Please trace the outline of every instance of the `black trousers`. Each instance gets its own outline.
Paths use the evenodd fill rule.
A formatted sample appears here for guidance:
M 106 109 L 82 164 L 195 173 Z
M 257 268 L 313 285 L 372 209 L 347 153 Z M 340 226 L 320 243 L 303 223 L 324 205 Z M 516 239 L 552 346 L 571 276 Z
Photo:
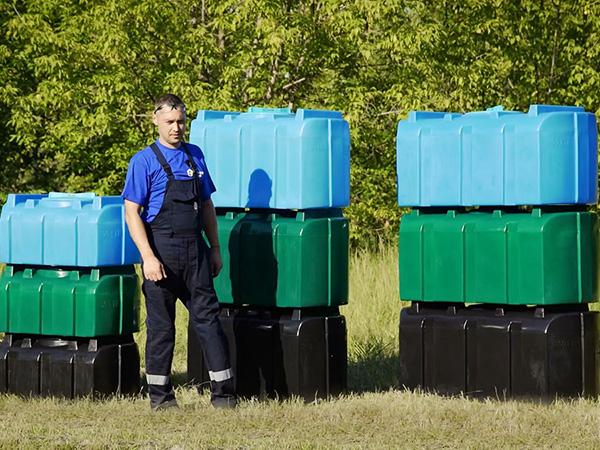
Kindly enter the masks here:
M 230 364 L 227 339 L 222 329 L 219 319 L 219 307 L 210 270 L 210 251 L 202 236 L 175 236 L 154 234 L 150 233 L 150 242 L 156 255 L 164 266 L 167 278 L 157 282 L 144 279 L 142 288 L 146 299 L 147 320 L 146 367 L 149 393 L 152 407 L 175 398 L 170 378 L 175 340 L 175 307 L 178 297 L 188 310 L 198 338 L 202 345 L 211 380 L 211 395 L 213 402 L 221 397 L 236 397 L 233 385 L 233 374 Z

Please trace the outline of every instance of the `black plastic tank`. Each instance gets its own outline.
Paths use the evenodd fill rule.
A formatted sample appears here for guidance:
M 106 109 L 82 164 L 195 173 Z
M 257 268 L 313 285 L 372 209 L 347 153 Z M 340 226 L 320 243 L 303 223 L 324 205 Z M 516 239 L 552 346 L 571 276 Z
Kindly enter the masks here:
M 136 394 L 140 388 L 140 358 L 138 348 L 131 334 L 118 336 L 95 338 L 68 338 L 15 334 L 6 334 L 0 346 L 0 392 L 17 394 L 25 396 L 52 396 L 70 398 L 87 396 L 98 397 L 114 394 Z
M 401 385 L 411 389 L 421 388 L 446 395 L 463 394 L 478 397 L 513 397 L 552 398 L 559 396 L 596 396 L 598 392 L 598 357 L 599 351 L 598 328 L 599 316 L 597 311 L 589 311 L 586 305 L 532 307 L 454 304 L 413 302 L 411 306 L 401 310 L 399 338 L 400 342 L 399 380 Z
M 347 347 L 345 318 L 339 314 L 338 307 L 293 309 L 289 308 L 223 307 L 219 318 L 228 339 L 237 392 L 241 397 L 278 398 L 298 396 L 307 401 L 338 395 L 347 391 Z M 192 327 L 188 325 L 188 381 L 197 384 L 208 383 L 209 379 L 200 344 Z

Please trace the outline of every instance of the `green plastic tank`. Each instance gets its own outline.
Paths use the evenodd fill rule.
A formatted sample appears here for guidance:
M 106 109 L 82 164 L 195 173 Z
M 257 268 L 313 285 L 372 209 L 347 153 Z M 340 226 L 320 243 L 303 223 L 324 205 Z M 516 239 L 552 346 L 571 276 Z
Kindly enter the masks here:
M 220 303 L 259 306 L 302 308 L 341 305 L 348 303 L 348 222 L 339 209 L 329 209 L 300 212 L 288 211 L 250 211 L 246 212 L 218 211 L 218 225 L 223 265 L 220 275 L 214 279 L 215 287 Z
M 138 276 L 133 265 L 101 268 L 80 268 L 72 270 L 66 270 L 46 268 L 30 268 L 8 265 L 0 278 L 0 331 L 10 333 L 21 333 L 75 337 L 91 337 L 127 334 L 139 331 L 140 290 Z
M 598 220 L 596 214 L 585 212 L 544 212 L 539 208 L 530 213 L 505 213 L 501 211 L 459 213 L 451 210 L 445 214 L 425 214 L 417 210 L 402 217 L 399 236 L 399 258 L 400 296 L 402 300 L 411 301 L 511 304 L 516 305 L 546 305 L 598 302 L 598 281 L 599 257 Z

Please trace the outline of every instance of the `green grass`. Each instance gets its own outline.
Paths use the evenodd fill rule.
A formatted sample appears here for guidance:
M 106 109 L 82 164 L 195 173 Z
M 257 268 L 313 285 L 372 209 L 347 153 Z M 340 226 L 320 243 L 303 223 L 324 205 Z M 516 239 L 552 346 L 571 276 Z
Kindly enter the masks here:
M 198 394 L 195 388 L 185 385 L 187 312 L 180 307 L 178 319 L 178 339 L 174 363 L 176 389 L 181 411 L 151 412 L 147 398 L 111 398 L 103 401 L 43 399 L 22 399 L 15 396 L 0 396 L 0 448 L 224 448 L 238 449 L 261 448 L 457 448 L 600 448 L 600 406 L 596 400 L 574 399 L 544 403 L 531 401 L 473 400 L 397 390 L 398 320 L 399 316 L 397 254 L 395 250 L 383 249 L 379 254 L 361 252 L 351 256 L 350 275 L 350 303 L 340 309 L 347 319 L 350 394 L 335 399 L 307 404 L 297 399 L 282 401 L 243 401 L 236 411 L 213 410 L 207 393 Z M 144 337 L 142 332 L 135 337 L 142 349 Z
M 349 269 L 350 289 L 349 305 L 341 308 L 342 314 L 346 317 L 348 334 L 349 390 L 358 392 L 386 390 L 397 385 L 399 316 L 402 307 L 399 301 L 398 270 L 398 259 L 397 250 L 384 247 L 377 253 L 360 251 L 351 256 Z
M 583 400 L 561 401 L 548 405 L 525 402 L 473 401 L 462 398 L 447 399 L 433 395 L 393 391 L 382 393 L 365 393 L 307 405 L 299 401 L 273 402 L 243 402 L 237 411 L 212 410 L 206 396 L 198 398 L 193 390 L 178 389 L 181 407 L 180 411 L 151 412 L 143 400 L 111 400 L 103 402 L 44 400 L 23 401 L 14 397 L 0 398 L 0 445 L 4 448 L 58 447 L 63 448 L 250 448 L 444 448 L 536 448 L 545 447 L 568 448 L 594 448 L 600 445 L 600 410 L 597 403 Z

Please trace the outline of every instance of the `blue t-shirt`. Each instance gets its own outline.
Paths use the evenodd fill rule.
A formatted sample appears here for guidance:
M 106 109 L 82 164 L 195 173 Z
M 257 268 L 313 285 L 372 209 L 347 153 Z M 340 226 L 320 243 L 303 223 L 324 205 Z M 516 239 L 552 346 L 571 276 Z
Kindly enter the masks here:
M 161 209 L 165 195 L 168 178 L 152 149 L 148 146 L 134 155 L 130 160 L 124 188 L 121 197 L 142 206 L 143 210 L 141 215 L 143 222 L 151 222 Z M 157 139 L 155 142 L 171 168 L 175 179 L 182 180 L 188 180 L 192 178 L 188 174 L 189 167 L 186 163 L 188 157 L 183 147 L 176 149 L 163 146 Z M 216 189 L 208 172 L 203 154 L 200 148 L 192 144 L 186 143 L 187 148 L 192 156 L 197 168 L 199 177 L 203 185 L 202 200 L 207 200 Z

